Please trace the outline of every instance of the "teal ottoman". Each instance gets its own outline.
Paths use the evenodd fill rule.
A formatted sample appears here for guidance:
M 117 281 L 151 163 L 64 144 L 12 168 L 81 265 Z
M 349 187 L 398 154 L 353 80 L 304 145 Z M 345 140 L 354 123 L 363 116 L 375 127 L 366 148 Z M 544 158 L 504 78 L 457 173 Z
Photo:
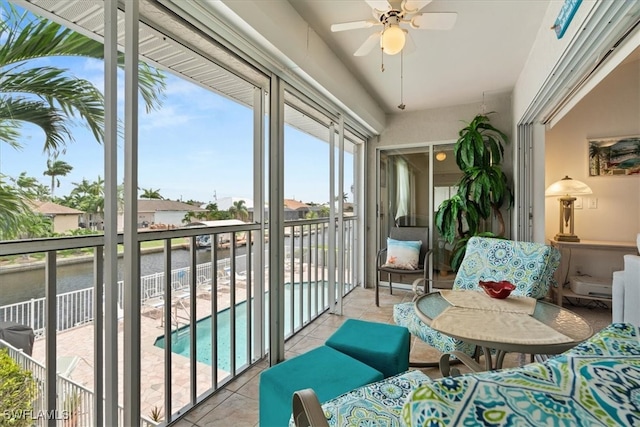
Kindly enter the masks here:
M 321 403 L 358 387 L 383 379 L 382 373 L 332 348 L 326 346 L 322 346 L 280 363 L 260 373 L 259 392 L 259 415 L 261 427 L 283 427 L 288 426 L 292 411 L 292 396 L 294 391 L 312 387 Z
M 410 334 L 407 328 L 395 325 L 352 319 L 348 319 L 343 324 L 326 342 L 325 344 L 366 364 L 383 373 L 385 379 L 408 370 L 409 366 Z

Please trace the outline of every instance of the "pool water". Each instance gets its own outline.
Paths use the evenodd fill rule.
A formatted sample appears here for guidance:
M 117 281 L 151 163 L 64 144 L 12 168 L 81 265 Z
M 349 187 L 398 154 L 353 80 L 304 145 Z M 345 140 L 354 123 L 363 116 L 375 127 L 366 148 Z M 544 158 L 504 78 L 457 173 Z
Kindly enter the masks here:
M 218 354 L 218 368 L 230 372 L 231 344 L 230 333 L 230 308 L 218 312 L 217 318 L 218 324 L 217 344 Z M 199 320 L 196 324 L 196 361 L 212 365 L 212 327 L 211 316 Z M 236 367 L 247 364 L 246 315 L 246 301 L 236 305 Z M 171 338 L 172 352 L 190 358 L 190 326 L 185 326 L 173 332 Z M 155 346 L 165 349 L 165 336 L 156 339 Z
M 230 308 L 218 311 L 217 318 L 217 356 L 218 368 L 231 373 L 230 361 L 231 357 L 231 329 Z M 237 368 L 249 363 L 247 352 L 247 302 L 236 303 L 235 315 L 236 349 L 235 363 Z M 212 365 L 212 329 L 211 315 L 196 322 L 196 361 Z M 172 332 L 171 339 L 172 352 L 190 358 L 190 325 L 182 327 L 176 331 Z M 305 283 L 302 287 L 302 291 L 298 292 L 300 284 L 293 284 L 295 304 L 299 304 L 299 296 L 303 294 L 302 319 L 309 319 L 308 307 L 306 303 L 308 296 L 309 284 Z M 291 300 L 292 284 L 285 284 L 285 336 L 291 332 Z M 299 308 L 294 307 L 294 328 L 298 328 L 300 324 Z M 316 286 L 312 282 L 311 287 L 311 306 L 315 308 Z M 155 346 L 164 349 L 166 344 L 164 335 L 156 339 Z M 325 293 L 325 301 L 328 301 L 328 283 L 324 282 L 319 284 Z M 268 319 L 268 292 L 265 296 L 265 319 Z M 267 335 L 265 339 L 268 343 L 268 328 L 264 328 Z

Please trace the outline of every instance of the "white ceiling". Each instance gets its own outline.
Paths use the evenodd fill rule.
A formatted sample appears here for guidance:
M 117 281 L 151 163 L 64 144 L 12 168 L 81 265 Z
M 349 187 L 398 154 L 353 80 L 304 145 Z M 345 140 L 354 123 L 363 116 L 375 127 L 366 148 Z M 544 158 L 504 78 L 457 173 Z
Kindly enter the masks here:
M 483 92 L 488 96 L 511 91 L 515 84 L 542 23 L 543 17 L 549 4 L 549 0 L 434 0 L 420 12 L 457 12 L 457 22 L 452 30 L 444 31 L 408 29 L 415 45 L 415 51 L 404 56 L 404 103 L 408 111 L 482 102 Z M 289 0 L 290 4 L 345 64 L 387 113 L 398 113 L 400 101 L 400 55 L 384 57 L 385 72 L 381 72 L 381 52 L 375 48 L 368 56 L 356 57 L 352 55 L 371 33 L 379 31 L 379 27 L 331 33 L 330 24 L 372 19 L 372 10 L 364 0 Z

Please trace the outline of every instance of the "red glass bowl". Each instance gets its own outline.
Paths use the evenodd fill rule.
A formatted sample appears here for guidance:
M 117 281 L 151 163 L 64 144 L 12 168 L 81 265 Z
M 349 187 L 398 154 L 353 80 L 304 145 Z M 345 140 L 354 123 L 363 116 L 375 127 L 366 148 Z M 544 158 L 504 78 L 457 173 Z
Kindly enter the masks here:
M 490 297 L 500 299 L 504 299 L 508 297 L 512 291 L 516 289 L 516 286 L 511 283 L 507 281 L 479 281 L 479 285 Z

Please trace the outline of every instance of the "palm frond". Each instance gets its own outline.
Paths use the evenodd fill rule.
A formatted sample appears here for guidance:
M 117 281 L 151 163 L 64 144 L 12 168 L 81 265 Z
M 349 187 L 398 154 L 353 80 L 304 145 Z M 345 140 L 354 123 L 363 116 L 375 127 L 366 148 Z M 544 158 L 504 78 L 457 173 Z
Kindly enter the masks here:
M 44 102 L 40 101 L 34 101 L 22 98 L 4 98 L 0 97 L 0 123 L 7 124 L 5 123 L 27 122 L 31 123 L 41 128 L 45 134 L 45 151 L 56 151 L 68 141 L 72 141 L 73 137 L 67 125 L 67 121 L 64 115 L 60 114 L 59 110 Z

